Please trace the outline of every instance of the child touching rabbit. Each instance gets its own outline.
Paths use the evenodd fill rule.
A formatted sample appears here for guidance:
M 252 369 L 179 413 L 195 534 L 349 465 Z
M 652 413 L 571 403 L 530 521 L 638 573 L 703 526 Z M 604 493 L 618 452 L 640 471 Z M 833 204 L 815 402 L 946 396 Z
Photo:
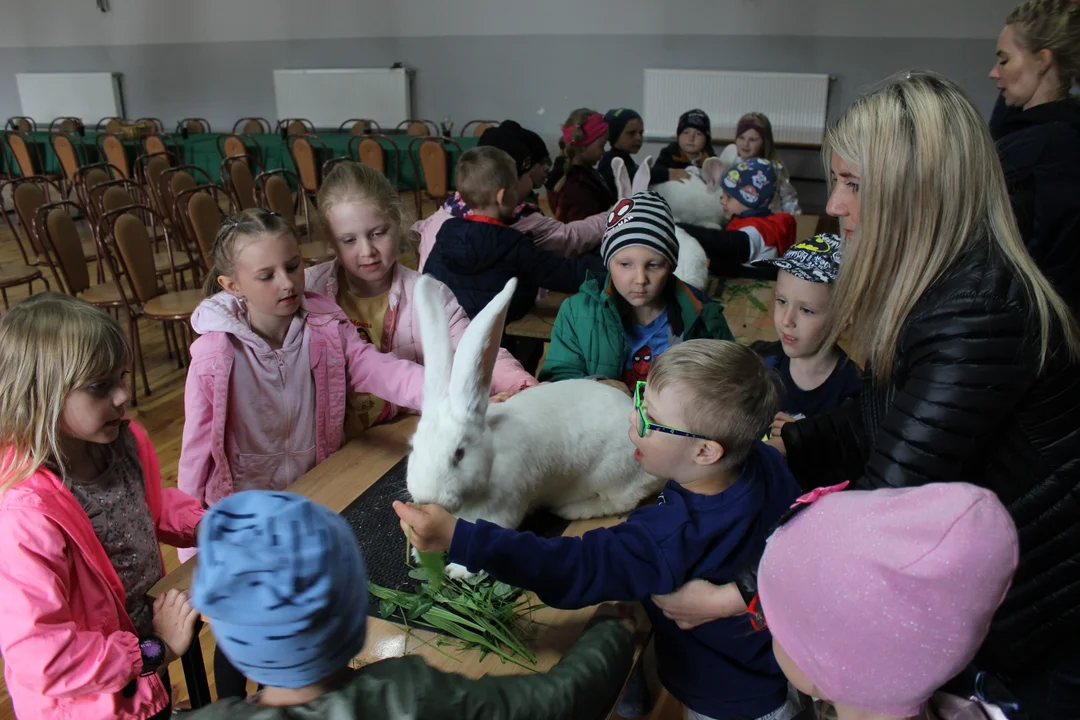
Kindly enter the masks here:
M 338 163 L 323 181 L 318 196 L 319 214 L 336 255 L 336 259 L 305 270 L 305 278 L 308 289 L 336 301 L 364 339 L 381 352 L 422 364 L 424 354 L 420 342 L 414 292 L 421 275 L 397 262 L 402 243 L 403 206 L 399 196 L 385 176 L 375 169 L 353 162 Z M 371 394 L 349 391 L 344 437 L 350 440 L 375 422 L 385 422 L 398 414 L 399 408 Z M 495 366 L 491 390 L 506 397 L 538 383 L 507 351 L 501 350 Z M 455 346 L 470 321 L 449 289 L 439 282 L 439 291 L 450 318 L 450 330 Z
M 607 207 L 601 212 L 581 220 L 566 223 L 545 216 L 537 204 L 529 199 L 536 184 L 535 163 L 544 161 L 542 156 L 538 161 L 533 157 L 541 152 L 536 145 L 544 146 L 538 137 L 532 139 L 527 136 L 527 131 L 515 122 L 510 120 L 484 131 L 478 146 L 494 147 L 504 151 L 514 160 L 518 175 L 518 194 L 519 202 L 508 219 L 508 224 L 516 230 L 529 236 L 537 246 L 547 251 L 568 257 L 577 257 L 596 248 L 606 227 Z M 461 218 L 473 214 L 473 210 L 464 200 L 460 192 L 453 192 L 441 208 L 428 218 L 417 221 L 411 228 L 420 235 L 419 270 L 423 271 L 442 225 L 452 217 Z
M 0 553 L 0 647 L 4 660 L 6 685 L 18 717 L 105 720 L 115 718 L 168 718 L 171 713 L 167 665 L 189 649 L 197 617 L 184 594 L 171 591 L 151 605 L 145 595 L 164 573 L 158 542 L 191 547 L 203 509 L 199 503 L 175 489 L 163 489 L 156 453 L 143 427 L 123 417 L 130 394 L 124 379 L 133 358 L 121 328 L 108 314 L 81 300 L 53 293 L 40 293 L 20 302 L 0 322 Z
M 612 167 L 612 163 L 615 158 L 621 158 L 630 177 L 634 177 L 637 171 L 637 163 L 632 157 L 641 150 L 644 140 L 644 125 L 640 114 L 629 108 L 616 108 L 608 111 L 604 116 L 609 128 L 608 136 L 610 148 L 604 155 L 598 166 L 598 171 L 611 188 L 618 188 Z M 690 178 L 687 170 L 655 165 L 651 168 L 650 185 L 673 181 L 682 181 Z
M 601 114 L 588 108 L 579 108 L 572 112 L 562 127 L 562 146 L 566 160 L 560 177 L 549 185 L 549 201 L 556 218 L 562 222 L 570 222 L 587 218 L 610 209 L 617 199 L 613 187 L 607 183 L 596 169 L 597 163 L 601 160 L 608 137 L 608 125 Z
M 688 338 L 733 339 L 720 305 L 672 275 L 680 252 L 674 222 L 666 202 L 656 193 L 645 191 L 620 201 L 609 215 L 609 227 L 600 250 L 608 274 L 587 278 L 579 293 L 567 299 L 560 308 L 552 331 L 551 342 L 540 377 L 543 381 L 595 377 L 620 380 L 630 388 L 647 376 L 650 365 L 669 347 Z
M 692 109 L 680 116 L 677 126 L 677 139 L 662 150 L 652 171 L 656 173 L 671 169 L 684 170 L 691 166 L 701 168 L 707 159 L 715 156 L 712 144 L 712 129 L 711 120 L 705 112 L 699 109 Z
M 777 176 L 777 190 L 769 208 L 775 212 L 785 212 L 795 215 L 801 214 L 797 193 L 791 182 L 789 172 L 780 159 L 774 140 L 771 123 L 765 114 L 753 112 L 741 117 L 737 126 L 735 143 L 728 144 L 718 157 L 726 170 L 740 162 L 754 158 L 761 158 L 772 162 Z
M 789 720 L 799 711 L 797 703 L 788 699 L 788 685 L 770 651 L 770 637 L 751 632 L 745 618 L 725 618 L 684 632 L 658 610 L 650 596 L 667 592 L 696 577 L 732 578 L 737 568 L 763 546 L 769 531 L 798 495 L 798 488 L 779 453 L 759 440 L 777 410 L 780 390 L 776 377 L 749 348 L 733 342 L 690 339 L 669 349 L 653 363 L 647 382 L 636 383 L 636 407 L 628 418 L 635 459 L 652 475 L 669 479 L 656 504 L 633 511 L 625 522 L 576 537 L 542 538 L 480 520 L 474 523 L 456 518 L 437 505 L 393 504 L 404 529 L 420 551 L 449 551 L 447 559 L 475 571 L 484 569 L 500 581 L 535 591 L 542 602 L 557 608 L 581 608 L 605 600 L 641 600 L 653 624 L 659 677 L 670 693 L 692 712 L 715 718 L 744 717 Z
M 423 367 L 385 352 L 364 341 L 338 305 L 316 293 L 306 293 L 302 258 L 294 231 L 278 215 L 252 208 L 225 219 L 214 241 L 213 266 L 207 281 L 207 297 L 192 315 L 192 326 L 200 336 L 192 345 L 185 391 L 185 419 L 177 487 L 208 507 L 231 493 L 250 488 L 282 490 L 342 446 L 348 391 L 373 394 L 389 403 L 419 411 L 422 399 Z M 215 653 L 215 677 L 219 696 L 245 695 L 244 679 Z M 194 552 L 184 552 L 180 558 L 185 561 Z
M 796 689 L 834 704 L 838 720 L 932 718 L 936 720 L 987 720 L 1006 716 L 979 702 L 937 691 L 971 664 L 1009 587 L 1018 561 L 1018 537 L 1009 513 L 992 492 L 964 483 L 942 483 L 910 488 L 836 492 L 837 487 L 820 489 L 802 498 L 770 538 L 759 567 L 756 625 L 768 624 L 777 661 Z

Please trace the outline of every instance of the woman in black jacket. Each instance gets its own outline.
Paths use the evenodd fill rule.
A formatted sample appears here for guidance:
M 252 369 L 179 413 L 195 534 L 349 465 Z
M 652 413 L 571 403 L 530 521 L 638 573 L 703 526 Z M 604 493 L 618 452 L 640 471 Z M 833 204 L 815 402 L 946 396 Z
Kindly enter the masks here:
M 977 111 L 956 85 L 939 75 L 909 73 L 860 100 L 830 128 L 825 143 L 832 184 L 828 213 L 839 217 L 847 242 L 832 300 L 835 324 L 830 343 L 843 334 L 847 349 L 870 367 L 861 397 L 828 414 L 784 425 L 781 435 L 793 473 L 805 489 L 849 480 L 860 490 L 962 480 L 994 490 L 1011 512 L 1020 534 L 1021 554 L 1014 584 L 995 619 L 978 665 L 1003 677 L 1018 694 L 1053 704 L 1052 691 L 1030 685 L 1076 665 L 1080 655 L 1080 394 L 1080 331 L 1067 307 L 1026 252 L 1008 203 L 1005 180 L 991 139 Z M 657 602 L 674 619 L 687 626 L 732 613 L 753 590 L 750 578 L 740 578 L 740 587 L 695 585 Z M 1036 712 L 1032 718 L 1080 717 L 1072 699 L 1061 698 L 1056 709 Z
M 1028 0 L 1011 11 L 997 43 L 997 60 L 990 74 L 1002 92 L 991 125 L 1021 233 L 1033 258 L 1076 314 L 1080 317 L 1080 99 L 1068 95 L 1080 80 L 1080 3 L 1068 0 Z

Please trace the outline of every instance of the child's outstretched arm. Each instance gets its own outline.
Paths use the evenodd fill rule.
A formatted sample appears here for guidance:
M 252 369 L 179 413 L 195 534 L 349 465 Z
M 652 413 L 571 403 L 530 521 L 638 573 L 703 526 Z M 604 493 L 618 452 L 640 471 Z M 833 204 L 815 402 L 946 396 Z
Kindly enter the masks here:
M 345 356 L 346 370 L 349 385 L 355 392 L 370 393 L 396 405 L 421 411 L 423 396 L 423 366 L 409 360 L 401 359 L 390 353 L 381 353 L 373 345 L 362 340 L 349 323 L 342 321 L 339 325 L 339 332 Z
M 679 581 L 660 545 L 636 518 L 642 517 L 640 509 L 630 520 L 613 527 L 593 530 L 580 537 L 540 538 L 533 534 L 509 529 L 481 520 L 474 524 L 454 517 L 438 506 L 395 502 L 393 506 L 405 529 L 411 527 L 413 544 L 421 551 L 449 550 L 446 560 L 461 564 L 473 571 L 484 570 L 502 582 L 534 591 L 541 600 L 552 607 L 568 609 L 584 607 L 604 601 L 634 601 L 673 591 Z
M 527 278 L 532 284 L 555 291 L 573 294 L 577 292 L 586 278 L 587 272 L 602 273 L 605 269 L 602 259 L 596 255 L 587 255 L 576 259 L 566 258 L 539 248 L 526 236 L 515 231 L 506 233 L 505 241 L 515 243 L 515 275 L 521 278 Z
M 105 634 L 102 630 L 75 626 L 68 600 L 79 589 L 69 584 L 67 538 L 58 526 L 44 519 L 41 514 L 8 509 L 0 512 L 0 595 L 0 646 L 7 672 L 24 688 L 45 697 L 70 698 L 88 695 L 120 693 L 143 669 L 138 639 L 135 633 L 120 631 Z
M 538 248 L 567 257 L 578 257 L 596 248 L 600 243 L 606 229 L 608 210 L 580 220 L 563 223 L 556 219 L 536 213 L 524 217 L 514 224 L 514 228 L 528 235 Z

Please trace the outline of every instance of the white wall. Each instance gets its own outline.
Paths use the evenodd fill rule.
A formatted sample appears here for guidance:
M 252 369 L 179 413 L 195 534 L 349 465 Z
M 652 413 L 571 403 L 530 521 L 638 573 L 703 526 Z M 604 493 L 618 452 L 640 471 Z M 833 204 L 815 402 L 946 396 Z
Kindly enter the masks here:
M 147 44 L 338 38 L 496 35 L 766 35 L 775 36 L 990 39 L 997 36 L 1005 16 L 1018 0 L 456 0 L 121 0 L 110 0 L 111 12 L 102 14 L 91 0 L 0 0 L 0 47 L 110 46 Z

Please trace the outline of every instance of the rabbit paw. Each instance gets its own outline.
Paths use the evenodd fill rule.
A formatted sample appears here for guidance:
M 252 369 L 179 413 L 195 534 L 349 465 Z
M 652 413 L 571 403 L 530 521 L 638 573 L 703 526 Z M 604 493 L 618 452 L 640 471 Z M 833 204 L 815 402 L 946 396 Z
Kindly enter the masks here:
M 465 566 L 455 563 L 446 564 L 446 572 L 449 577 L 453 579 L 465 579 L 473 577 L 477 574 L 469 572 Z

